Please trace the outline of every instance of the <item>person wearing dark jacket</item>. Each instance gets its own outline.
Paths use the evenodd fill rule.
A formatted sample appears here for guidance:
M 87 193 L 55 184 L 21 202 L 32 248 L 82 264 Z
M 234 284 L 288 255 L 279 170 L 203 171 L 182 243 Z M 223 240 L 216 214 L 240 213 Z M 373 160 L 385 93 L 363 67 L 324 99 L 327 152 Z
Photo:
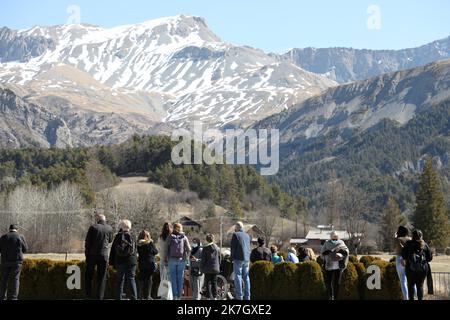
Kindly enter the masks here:
M 200 269 L 200 265 L 202 250 L 203 250 L 201 240 L 198 238 L 194 238 L 192 241 L 192 250 L 190 254 L 189 263 L 189 271 L 190 285 L 192 292 L 192 300 L 201 300 L 201 292 L 203 288 L 204 280 L 204 275 Z
M 103 300 L 106 286 L 106 278 L 108 263 L 108 248 L 113 239 L 113 231 L 112 227 L 106 224 L 106 219 L 104 215 L 100 213 L 96 213 L 96 223 L 89 228 L 85 241 L 86 272 L 85 273 L 85 293 L 87 299 L 92 299 L 92 285 L 95 269 L 97 269 L 97 286 L 96 299 Z
M 200 269 L 205 275 L 206 288 L 208 289 L 209 300 L 217 300 L 217 276 L 220 272 L 220 250 L 214 242 L 214 235 L 208 234 L 206 237 L 206 245 L 204 245 L 201 255 L 200 264 Z
M 151 291 L 153 283 L 153 275 L 157 268 L 155 256 L 159 253 L 148 231 L 142 230 L 139 235 L 137 247 L 140 276 L 140 296 L 142 300 L 152 300 L 151 295 Z
M 423 288 L 424 282 L 429 272 L 429 264 L 432 260 L 432 253 L 427 243 L 423 240 L 423 236 L 421 230 L 414 230 L 412 236 L 412 240 L 407 241 L 402 250 L 402 256 L 405 261 L 405 271 L 407 279 L 409 300 L 414 300 L 414 286 L 416 287 L 418 300 L 423 300 L 424 291 Z
M 235 232 L 232 237 L 231 244 L 231 258 L 233 262 L 233 267 L 235 287 L 235 297 L 238 301 L 243 299 L 250 300 L 250 286 L 249 271 L 250 249 L 250 245 L 251 241 L 250 237 L 243 229 L 243 222 L 237 222 L 235 226 Z M 244 286 L 244 294 L 242 290 Z
M 28 248 L 25 238 L 19 234 L 17 225 L 14 224 L 9 227 L 9 232 L 1 237 L 0 240 L 1 268 L 0 295 L 0 300 L 5 300 L 8 292 L 8 300 L 17 300 L 19 295 L 20 281 L 20 277 L 23 260 L 23 254 L 27 252 Z M 9 281 L 11 281 L 11 288 L 8 288 Z
M 250 261 L 253 263 L 259 261 L 271 261 L 271 258 L 272 254 L 270 250 L 270 249 L 265 246 L 265 239 L 261 237 L 257 239 L 258 243 L 258 247 L 252 250 L 250 257 Z
M 131 300 L 137 300 L 137 290 L 135 278 L 136 274 L 137 263 L 135 239 L 131 233 L 131 222 L 128 220 L 122 220 L 119 225 L 120 231 L 115 237 L 111 249 L 109 261 L 112 266 L 117 270 L 116 297 L 118 300 L 122 300 L 124 290 L 124 281 L 128 282 L 131 292 Z

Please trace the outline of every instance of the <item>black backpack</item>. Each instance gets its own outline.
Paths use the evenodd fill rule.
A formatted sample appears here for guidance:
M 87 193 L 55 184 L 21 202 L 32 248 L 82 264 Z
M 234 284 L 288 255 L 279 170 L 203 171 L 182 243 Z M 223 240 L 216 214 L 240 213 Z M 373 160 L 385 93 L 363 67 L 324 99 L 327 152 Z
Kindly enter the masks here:
M 133 255 L 135 251 L 135 247 L 133 243 L 127 240 L 124 231 L 121 235 L 121 237 L 116 245 L 115 249 L 116 253 L 117 256 L 123 258 L 127 258 Z
M 427 267 L 426 268 L 427 262 L 425 256 L 424 250 L 422 249 L 420 250 L 415 250 L 412 254 L 411 252 L 410 256 L 408 260 L 409 264 L 409 269 L 413 272 L 425 272 Z

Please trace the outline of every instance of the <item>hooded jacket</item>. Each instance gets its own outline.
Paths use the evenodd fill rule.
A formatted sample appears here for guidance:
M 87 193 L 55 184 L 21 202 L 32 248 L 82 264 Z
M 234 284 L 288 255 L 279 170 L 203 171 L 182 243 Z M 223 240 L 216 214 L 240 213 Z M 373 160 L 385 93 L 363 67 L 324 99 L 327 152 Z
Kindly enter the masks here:
M 220 255 L 219 248 L 214 243 L 210 243 L 203 247 L 200 263 L 200 269 L 203 273 L 208 274 L 219 274 L 220 272 Z
M 138 256 L 138 260 L 140 269 L 155 269 L 155 257 L 158 253 L 158 251 L 155 245 L 154 245 L 153 241 L 141 239 L 140 241 L 139 239 L 137 246 Z

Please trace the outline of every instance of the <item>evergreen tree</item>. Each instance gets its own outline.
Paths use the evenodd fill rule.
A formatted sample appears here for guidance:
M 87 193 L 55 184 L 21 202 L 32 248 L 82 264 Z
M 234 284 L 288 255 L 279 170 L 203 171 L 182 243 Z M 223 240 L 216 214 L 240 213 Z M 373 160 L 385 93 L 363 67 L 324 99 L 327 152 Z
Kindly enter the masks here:
M 244 217 L 244 214 L 241 208 L 239 199 L 234 195 L 231 195 L 229 199 L 229 206 L 231 210 L 232 215 L 236 218 L 241 219 Z
M 445 248 L 449 243 L 450 236 L 449 235 L 450 230 L 449 221 L 443 195 L 440 184 L 439 177 L 436 171 L 434 170 L 431 157 L 426 162 L 423 172 L 420 178 L 419 187 L 416 196 L 416 209 L 413 218 L 413 223 L 415 228 L 421 229 L 424 235 L 424 239 L 428 242 L 430 246 L 438 248 Z
M 390 197 L 385 208 L 383 212 L 381 223 L 381 233 L 383 246 L 383 250 L 390 252 L 394 250 L 395 246 L 394 235 L 399 225 L 407 225 L 407 219 L 402 215 L 400 208 L 396 200 Z
M 309 221 L 309 212 L 307 203 L 306 199 L 300 196 L 298 197 L 297 197 L 295 201 L 296 213 L 298 220 L 299 221 L 296 221 L 301 223 L 303 228 L 303 234 L 306 238 Z

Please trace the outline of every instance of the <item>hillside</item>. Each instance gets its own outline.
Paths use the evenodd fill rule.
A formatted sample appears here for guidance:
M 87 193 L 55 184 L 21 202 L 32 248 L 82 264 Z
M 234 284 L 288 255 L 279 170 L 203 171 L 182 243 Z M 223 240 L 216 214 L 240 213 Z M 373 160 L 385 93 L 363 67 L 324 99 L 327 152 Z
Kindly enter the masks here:
M 282 161 L 279 174 L 272 178 L 286 191 L 309 197 L 314 204 L 319 204 L 325 195 L 328 184 L 336 179 L 342 182 L 348 182 L 364 191 L 370 200 L 375 211 L 379 211 L 384 204 L 388 196 L 392 195 L 398 199 L 403 209 L 411 209 L 414 202 L 413 194 L 417 174 L 421 169 L 425 156 L 433 156 L 438 167 L 444 175 L 444 183 L 448 183 L 450 165 L 449 161 L 450 149 L 450 61 L 446 60 L 418 68 L 385 75 L 331 89 L 322 95 L 308 100 L 286 112 L 270 117 L 259 123 L 256 127 L 270 127 L 280 129 L 280 157 Z

